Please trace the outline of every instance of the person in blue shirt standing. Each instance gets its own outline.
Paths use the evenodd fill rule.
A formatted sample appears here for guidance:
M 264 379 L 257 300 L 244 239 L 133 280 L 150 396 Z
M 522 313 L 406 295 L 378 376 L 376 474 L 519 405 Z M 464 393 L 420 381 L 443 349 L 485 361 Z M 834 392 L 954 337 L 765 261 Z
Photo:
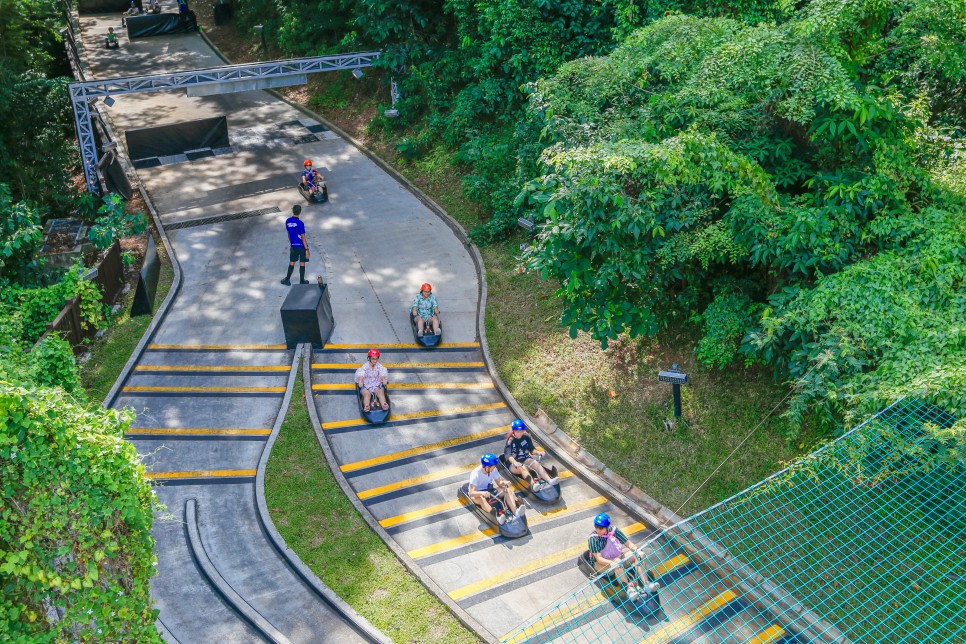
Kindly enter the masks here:
M 309 260 L 310 254 L 305 233 L 305 227 L 300 218 L 301 205 L 294 205 L 292 209 L 292 216 L 286 220 L 286 228 L 290 242 L 290 261 L 286 277 L 280 282 L 287 286 L 291 284 L 290 279 L 294 269 L 295 262 L 299 261 L 300 284 L 306 284 L 310 283 L 305 279 L 305 264 Z

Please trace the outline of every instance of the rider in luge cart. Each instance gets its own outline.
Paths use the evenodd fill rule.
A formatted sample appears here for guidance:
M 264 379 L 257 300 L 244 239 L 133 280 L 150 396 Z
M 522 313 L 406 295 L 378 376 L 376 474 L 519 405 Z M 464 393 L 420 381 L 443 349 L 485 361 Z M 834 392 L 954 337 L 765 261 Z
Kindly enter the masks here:
M 555 485 L 559 482 L 559 478 L 551 475 L 533 456 L 536 447 L 531 438 L 526 432 L 526 424 L 520 419 L 515 419 L 511 425 L 511 431 L 506 441 L 504 452 L 504 456 L 513 474 L 527 480 L 531 489 L 535 492 L 548 485 Z M 534 481 L 534 473 L 539 479 Z
M 509 482 L 501 477 L 497 469 L 497 457 L 492 454 L 485 454 L 481 459 L 481 465 L 476 467 L 471 473 L 469 480 L 468 495 L 485 513 L 492 513 L 496 508 L 497 522 L 502 525 L 508 520 L 507 511 L 513 516 L 519 518 L 524 514 L 526 508 L 522 505 L 518 506 L 516 498 Z
M 307 159 L 303 162 L 304 170 L 301 177 L 301 183 L 304 188 L 311 193 L 317 192 L 322 189 L 324 178 L 318 171 L 313 168 L 313 164 L 311 160 Z
M 594 531 L 589 537 L 588 542 L 589 552 L 597 572 L 602 574 L 613 573 L 626 590 L 627 598 L 633 602 L 639 601 L 659 590 L 661 586 L 658 582 L 647 583 L 643 588 L 639 586 L 638 580 L 649 579 L 646 575 L 642 576 L 634 569 L 638 564 L 637 556 L 632 552 L 638 547 L 621 530 L 612 525 L 608 513 L 601 513 L 594 518 Z M 628 556 L 621 561 L 626 552 Z

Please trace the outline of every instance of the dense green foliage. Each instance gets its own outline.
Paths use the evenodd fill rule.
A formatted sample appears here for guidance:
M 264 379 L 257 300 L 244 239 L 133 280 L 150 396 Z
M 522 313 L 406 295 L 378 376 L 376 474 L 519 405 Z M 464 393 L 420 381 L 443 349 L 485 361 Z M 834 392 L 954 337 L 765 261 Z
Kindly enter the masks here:
M 133 445 L 122 438 L 131 418 L 116 411 L 80 406 L 58 389 L 24 389 L 0 382 L 0 590 L 0 639 L 11 642 L 158 641 L 148 584 L 155 563 L 151 533 L 154 493 L 145 479 Z
M 622 333 L 645 334 L 692 319 L 705 324 L 697 355 L 708 364 L 727 366 L 741 350 L 748 360 L 764 360 L 793 381 L 796 395 L 786 416 L 797 422 L 809 411 L 831 426 L 848 411 L 868 412 L 904 393 L 920 392 L 957 414 L 966 408 L 966 259 L 961 204 L 939 190 L 929 171 L 957 175 L 949 163 L 964 123 L 950 106 L 962 92 L 965 64 L 963 6 L 951 1 L 891 2 L 857 0 L 846 3 L 815 1 L 783 24 L 748 25 L 730 20 L 670 15 L 631 35 L 610 57 L 576 60 L 531 87 L 530 110 L 546 146 L 542 171 L 518 197 L 545 224 L 524 261 L 561 284 L 565 324 L 607 342 Z

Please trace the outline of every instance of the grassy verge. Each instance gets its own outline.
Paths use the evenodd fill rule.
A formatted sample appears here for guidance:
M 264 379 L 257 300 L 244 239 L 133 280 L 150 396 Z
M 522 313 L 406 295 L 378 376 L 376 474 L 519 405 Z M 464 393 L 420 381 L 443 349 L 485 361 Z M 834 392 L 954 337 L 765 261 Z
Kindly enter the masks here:
M 325 462 L 325 458 L 312 428 L 304 396 L 302 378 L 299 374 L 292 401 L 268 463 L 266 475 L 266 500 L 274 523 L 285 541 L 314 572 L 335 592 L 372 623 L 396 642 L 477 642 L 477 637 L 463 626 L 399 561 L 394 554 L 370 528 L 345 496 Z
M 104 335 L 93 342 L 90 347 L 90 357 L 80 368 L 81 383 L 89 399 L 94 402 L 99 402 L 104 400 L 153 318 L 150 314 L 131 318 L 130 311 L 135 291 L 136 282 L 129 292 L 120 299 L 119 315 Z M 173 280 L 173 269 L 162 244 L 158 243 L 157 247 L 161 263 L 161 270 L 155 300 L 155 308 L 165 299 Z

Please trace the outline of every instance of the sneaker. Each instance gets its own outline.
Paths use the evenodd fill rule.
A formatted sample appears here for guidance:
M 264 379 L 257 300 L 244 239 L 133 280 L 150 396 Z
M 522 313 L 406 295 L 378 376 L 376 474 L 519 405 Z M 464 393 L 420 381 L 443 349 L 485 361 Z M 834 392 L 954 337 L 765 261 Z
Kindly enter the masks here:
M 541 491 L 547 486 L 547 482 L 540 480 L 534 482 L 531 486 L 531 490 L 535 493 Z
M 658 582 L 653 582 L 646 585 L 645 589 L 648 593 L 653 594 L 657 593 L 661 588 L 661 584 Z
M 640 593 L 639 589 L 635 586 L 628 586 L 626 590 L 627 597 L 629 601 L 634 602 L 638 601 L 640 598 Z
M 557 485 L 559 482 L 559 477 L 553 477 L 547 480 L 547 484 L 551 486 Z
M 292 285 L 291 284 L 291 282 L 289 278 L 284 278 L 281 280 L 281 284 L 288 286 Z
M 310 283 L 308 280 L 302 280 L 301 279 L 300 284 L 306 285 Z
M 500 513 L 499 513 L 497 517 L 497 521 L 499 525 L 503 525 L 506 523 L 507 519 L 506 514 L 502 512 Z
M 418 333 L 417 331 L 417 336 L 421 338 L 422 337 L 424 336 L 424 332 L 420 331 Z
M 435 332 L 435 335 L 441 335 L 441 330 L 439 330 Z
M 516 509 L 514 513 L 514 517 L 516 518 L 520 518 L 524 516 L 525 512 L 525 506 L 521 505 Z

